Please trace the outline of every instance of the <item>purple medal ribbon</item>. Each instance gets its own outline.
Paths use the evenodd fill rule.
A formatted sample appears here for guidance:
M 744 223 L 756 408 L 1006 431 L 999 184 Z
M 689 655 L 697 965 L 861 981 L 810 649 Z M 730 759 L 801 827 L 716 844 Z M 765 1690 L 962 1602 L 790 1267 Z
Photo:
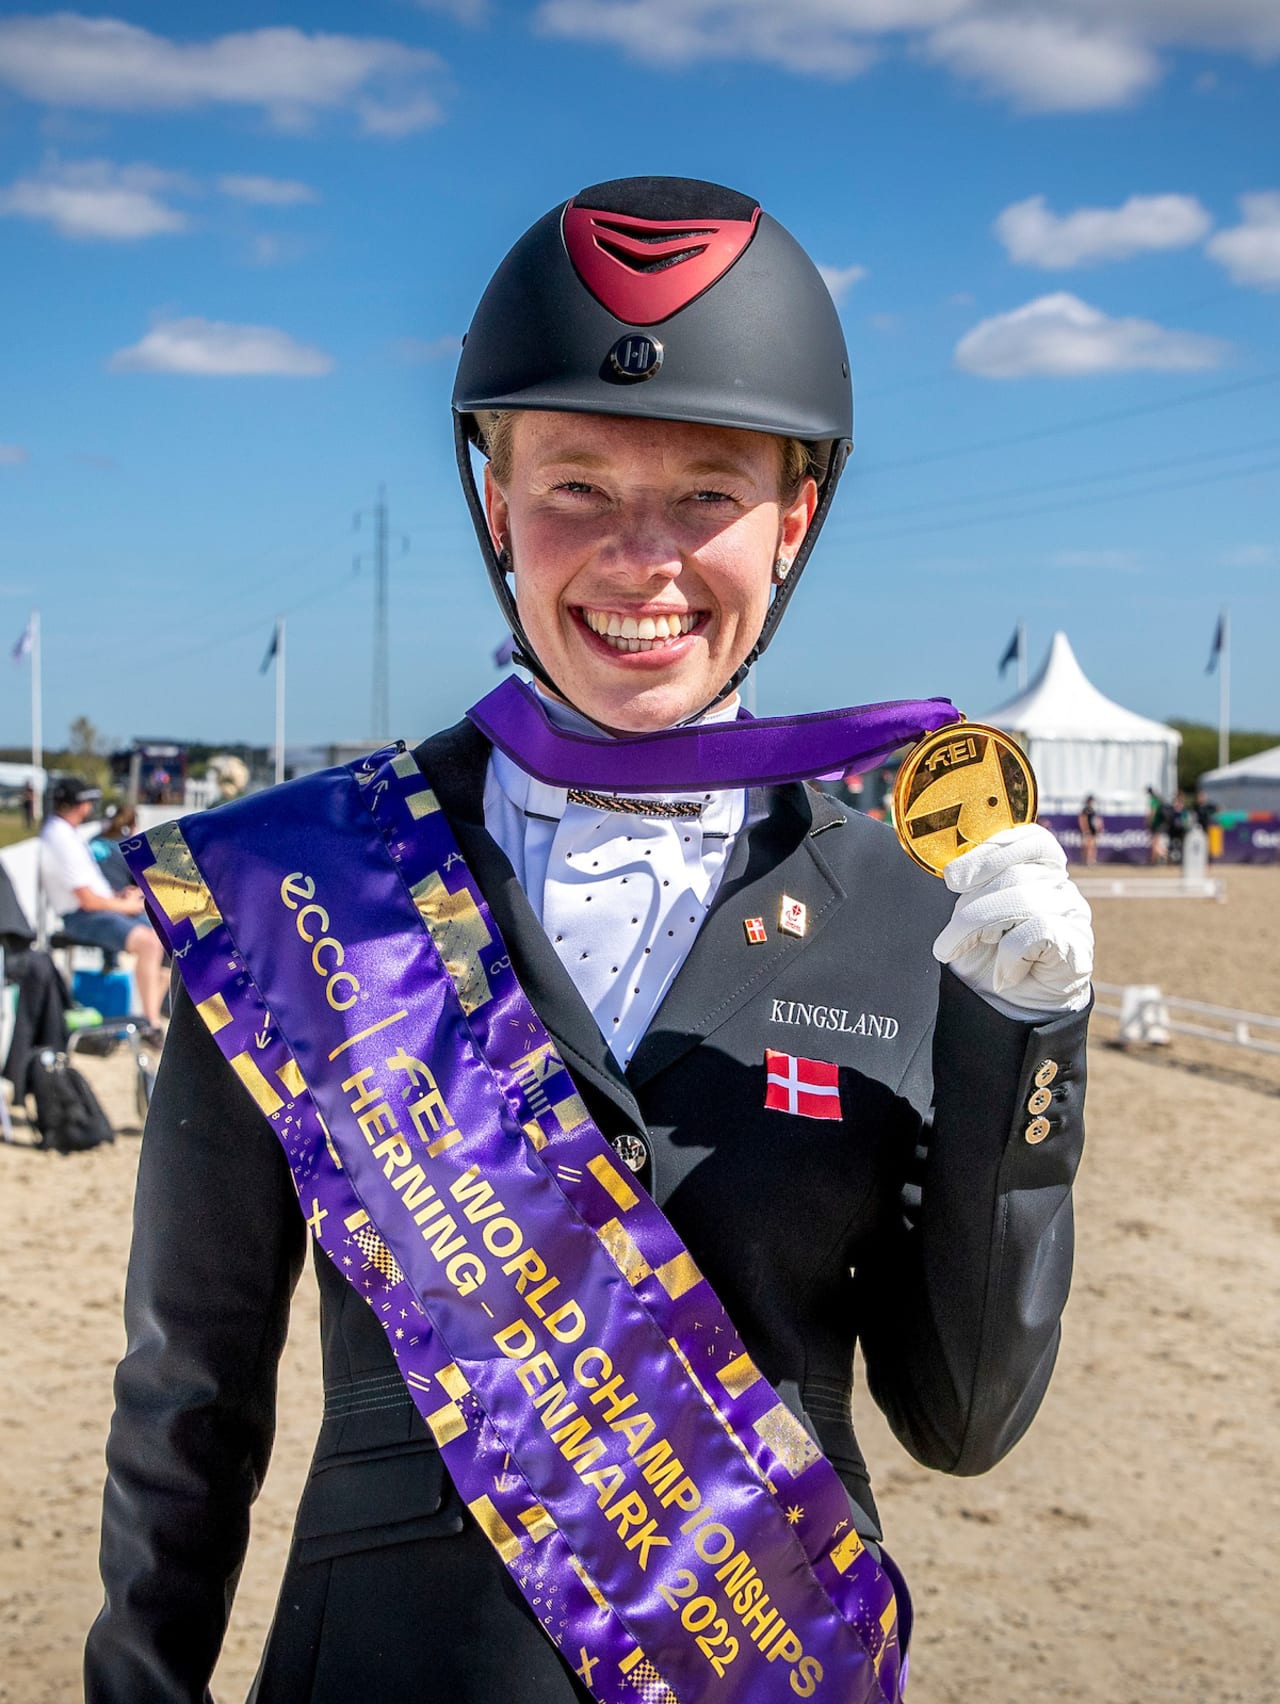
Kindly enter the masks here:
M 898 1697 L 901 1672 L 893 1583 L 857 1540 L 840 1480 L 751 1362 L 727 1315 L 656 1205 L 626 1181 L 514 975 L 509 956 L 433 793 L 408 755 L 385 754 L 278 790 L 156 831 L 124 848 L 203 1020 L 283 1143 L 309 1229 L 380 1319 L 409 1393 L 436 1437 L 457 1488 L 555 1642 L 601 1704 L 763 1704 L 794 1695 L 843 1704 L 875 1704 Z
M 962 717 L 949 699 L 906 700 L 799 716 L 755 719 L 742 712 L 737 721 L 664 730 L 651 734 L 596 738 L 559 729 L 551 721 L 537 692 L 510 676 L 466 713 L 480 731 L 524 770 L 544 784 L 630 794 L 667 793 L 774 785 L 864 766 Z

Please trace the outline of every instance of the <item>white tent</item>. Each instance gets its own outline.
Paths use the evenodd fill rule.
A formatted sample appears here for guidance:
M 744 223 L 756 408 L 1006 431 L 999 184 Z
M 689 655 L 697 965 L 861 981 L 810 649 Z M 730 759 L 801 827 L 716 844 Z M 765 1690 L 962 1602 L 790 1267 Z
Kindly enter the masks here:
M 1208 798 L 1223 811 L 1269 812 L 1280 816 L 1280 744 L 1263 752 L 1202 774 L 1199 784 Z
M 1175 791 L 1177 752 L 1182 737 L 1176 730 L 1126 709 L 1104 696 L 1085 676 L 1064 632 L 1056 632 L 1041 670 L 1021 694 L 980 718 L 1014 735 L 1028 753 L 1039 784 L 1041 814 L 1077 814 L 1086 796 L 1092 793 L 1103 816 L 1139 815 L 1147 809 L 1147 787 L 1153 787 L 1166 799 Z

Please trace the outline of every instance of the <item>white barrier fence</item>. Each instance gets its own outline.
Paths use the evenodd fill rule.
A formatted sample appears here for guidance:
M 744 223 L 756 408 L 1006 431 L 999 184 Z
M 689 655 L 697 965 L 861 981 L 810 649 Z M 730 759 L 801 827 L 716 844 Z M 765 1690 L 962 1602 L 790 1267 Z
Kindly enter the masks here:
M 1120 1044 L 1142 1043 L 1167 1046 L 1172 1034 L 1182 1034 L 1273 1055 L 1280 1055 L 1280 1018 L 1165 995 L 1155 985 L 1116 985 L 1094 982 L 1095 995 L 1110 1000 L 1119 997 L 1118 1006 L 1096 998 L 1095 1012 L 1118 1019 Z M 1214 1019 L 1214 1024 L 1197 1020 Z

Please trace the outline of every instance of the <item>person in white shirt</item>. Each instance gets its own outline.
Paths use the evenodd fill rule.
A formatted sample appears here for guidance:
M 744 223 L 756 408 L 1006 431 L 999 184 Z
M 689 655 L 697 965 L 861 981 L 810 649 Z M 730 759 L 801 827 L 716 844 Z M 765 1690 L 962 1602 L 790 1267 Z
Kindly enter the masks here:
M 101 797 L 100 791 L 77 776 L 63 776 L 53 784 L 51 811 L 41 831 L 41 871 L 46 893 L 54 910 L 61 916 L 63 930 L 79 944 L 99 947 L 108 953 L 127 952 L 135 958 L 134 973 L 140 1003 L 148 1027 L 158 1033 L 164 992 L 163 949 L 143 910 L 142 894 L 136 887 L 114 893 L 80 832 Z

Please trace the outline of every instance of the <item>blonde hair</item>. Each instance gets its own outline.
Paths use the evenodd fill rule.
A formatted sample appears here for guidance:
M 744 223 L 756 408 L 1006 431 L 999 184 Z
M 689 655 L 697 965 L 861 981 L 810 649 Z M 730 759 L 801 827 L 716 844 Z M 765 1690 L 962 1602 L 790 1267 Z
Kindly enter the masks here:
M 484 450 L 488 457 L 493 478 L 500 487 L 506 487 L 511 477 L 512 471 L 515 422 L 518 410 L 484 411 L 477 415 Z M 780 454 L 780 495 L 787 503 L 794 498 L 807 477 L 818 477 L 813 447 L 800 439 L 792 437 L 777 437 Z

